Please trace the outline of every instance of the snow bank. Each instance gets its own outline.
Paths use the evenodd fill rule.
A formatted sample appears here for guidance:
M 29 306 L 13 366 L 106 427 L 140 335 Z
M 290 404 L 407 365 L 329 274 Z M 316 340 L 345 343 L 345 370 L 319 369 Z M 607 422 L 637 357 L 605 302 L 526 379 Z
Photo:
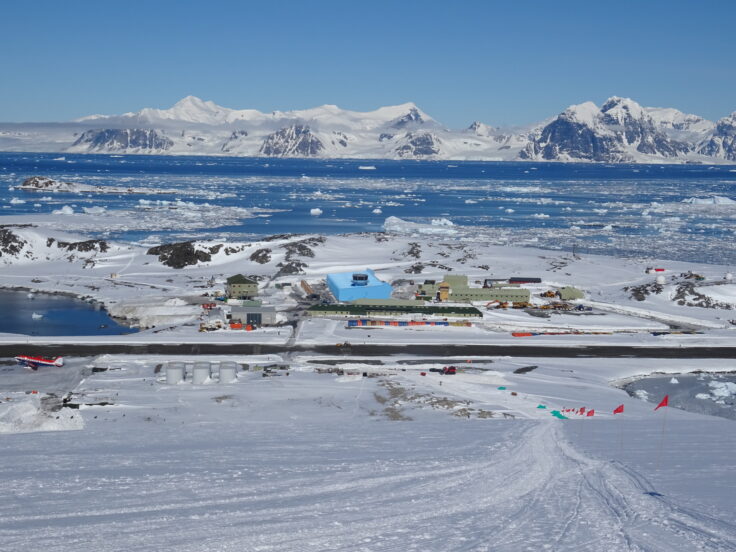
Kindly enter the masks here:
M 56 412 L 46 412 L 42 410 L 40 400 L 37 394 L 23 400 L 0 403 L 0 434 L 22 433 L 44 431 L 59 431 L 84 429 L 84 420 L 79 413 L 69 409 L 62 409 Z
M 190 305 L 178 298 L 165 299 L 161 298 L 148 298 L 144 301 L 126 301 L 108 306 L 108 312 L 114 317 L 137 321 L 138 325 L 146 328 L 173 325 L 184 324 L 195 320 L 201 312 L 201 307 L 194 305 Z

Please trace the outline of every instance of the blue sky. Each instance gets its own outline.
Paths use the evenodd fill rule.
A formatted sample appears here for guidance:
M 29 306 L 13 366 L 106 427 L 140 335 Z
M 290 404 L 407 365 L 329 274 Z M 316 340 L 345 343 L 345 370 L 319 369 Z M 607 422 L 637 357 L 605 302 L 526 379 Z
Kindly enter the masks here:
M 632 97 L 644 105 L 673 107 L 714 119 L 736 110 L 736 41 L 733 36 L 736 1 L 668 2 L 489 1 L 344 1 L 198 2 L 158 0 L 117 2 L 8 0 L 0 4 L 0 121 L 59 121 L 94 113 L 120 113 L 147 107 L 168 107 L 189 93 L 231 108 L 254 108 L 264 111 L 308 108 L 327 103 L 358 111 L 411 101 L 449 127 L 465 127 L 475 119 L 494 125 L 526 124 L 556 114 L 570 104 L 591 100 L 599 104 L 611 95 Z

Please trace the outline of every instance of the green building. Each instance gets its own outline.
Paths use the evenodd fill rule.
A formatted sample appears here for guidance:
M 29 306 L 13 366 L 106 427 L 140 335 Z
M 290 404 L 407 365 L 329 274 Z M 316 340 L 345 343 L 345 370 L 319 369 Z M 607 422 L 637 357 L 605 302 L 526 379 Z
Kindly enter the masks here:
M 229 299 L 250 299 L 258 295 L 258 283 L 254 280 L 247 278 L 241 274 L 237 274 L 228 278 L 226 281 L 226 294 Z
M 415 301 L 410 305 L 353 304 L 316 305 L 309 308 L 306 312 L 312 316 L 341 316 L 352 317 L 370 316 L 389 317 L 399 315 L 417 315 L 464 318 L 471 317 L 482 317 L 482 313 L 477 309 L 473 307 L 427 305 Z
M 447 274 L 440 283 L 433 280 L 427 280 L 419 286 L 417 294 L 419 298 L 438 299 L 442 301 L 463 302 L 488 302 L 492 301 L 509 302 L 529 302 L 531 298 L 531 292 L 527 289 L 516 287 L 469 287 L 467 275 L 453 275 Z
M 408 306 L 410 307 L 417 306 L 417 301 L 413 299 L 404 300 L 400 299 L 378 299 L 365 298 L 359 299 L 350 302 L 350 304 L 355 305 L 385 306 Z

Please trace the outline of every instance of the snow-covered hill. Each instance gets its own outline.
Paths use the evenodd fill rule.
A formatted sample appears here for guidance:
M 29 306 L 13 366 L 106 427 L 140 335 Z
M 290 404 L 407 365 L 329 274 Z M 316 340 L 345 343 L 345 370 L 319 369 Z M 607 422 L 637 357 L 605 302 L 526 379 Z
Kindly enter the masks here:
M 571 161 L 616 162 L 736 162 L 735 118 L 733 114 L 716 123 L 670 108 L 644 108 L 631 99 L 611 97 L 600 108 L 592 102 L 571 106 L 555 117 L 523 128 L 503 129 L 476 121 L 463 130 L 447 129 L 411 102 L 367 112 L 350 111 L 330 104 L 303 110 L 265 113 L 251 109 L 230 109 L 189 95 L 168 109 L 148 108 L 120 115 L 92 115 L 67 123 L 25 124 L 0 124 L 0 151 L 44 151 L 57 152 L 336 158 Z

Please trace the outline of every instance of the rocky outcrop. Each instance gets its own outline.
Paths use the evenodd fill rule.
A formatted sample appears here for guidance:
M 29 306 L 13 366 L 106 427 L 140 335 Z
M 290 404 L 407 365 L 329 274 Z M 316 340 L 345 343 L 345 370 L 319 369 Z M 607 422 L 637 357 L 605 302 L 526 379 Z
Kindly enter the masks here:
M 434 134 L 427 132 L 418 133 L 410 132 L 403 137 L 401 144 L 396 147 L 394 151 L 399 157 L 406 158 L 416 157 L 420 158 L 436 155 L 440 153 L 440 140 Z
M 419 125 L 423 124 L 425 122 L 423 116 L 416 107 L 412 107 L 406 114 L 394 120 L 390 125 L 392 128 L 399 129 L 403 129 L 408 126 Z
M 623 160 L 624 155 L 622 151 L 617 151 L 615 141 L 609 136 L 602 136 L 597 134 L 594 129 L 563 114 L 543 129 L 540 136 L 531 142 L 519 154 L 522 159 L 564 160 L 577 159 L 602 162 L 614 159 Z
M 345 133 L 338 131 L 333 131 L 333 136 L 332 145 L 338 145 L 342 147 L 347 147 L 348 145 L 349 137 Z
M 272 250 L 268 248 L 260 248 L 250 255 L 250 260 L 257 263 L 262 264 L 266 264 L 270 262 L 272 257 L 271 254 Z
M 27 242 L 10 230 L 5 228 L 0 228 L 0 257 L 17 257 L 22 251 L 27 244 Z
M 666 157 L 674 157 L 689 150 L 688 146 L 671 140 L 661 131 L 657 128 L 651 116 L 637 103 L 629 99 L 613 97 L 603 104 L 601 108 L 601 123 L 614 135 L 617 142 L 623 147 L 634 148 L 641 153 Z
M 232 132 L 229 138 L 222 144 L 221 151 L 224 153 L 228 153 L 232 151 L 238 147 L 242 141 L 242 139 L 248 136 L 248 132 L 245 130 L 237 130 Z
M 72 150 L 91 152 L 164 152 L 168 150 L 174 145 L 173 141 L 158 131 L 151 129 L 92 129 L 82 133 L 72 145 Z
M 19 188 L 28 191 L 57 191 L 62 192 L 66 191 L 71 192 L 77 191 L 78 185 L 73 183 L 57 181 L 47 177 L 35 176 L 24 180 Z
M 109 244 L 103 240 L 93 239 L 77 242 L 70 242 L 58 241 L 53 238 L 48 238 L 46 243 L 47 247 L 51 247 L 55 242 L 57 247 L 67 251 L 88 252 L 95 252 L 104 253 L 109 250 Z
M 104 240 L 94 239 L 79 241 L 66 241 L 42 235 L 35 231 L 30 229 L 30 225 L 19 225 L 12 228 L 0 228 L 0 264 L 26 264 L 35 262 L 41 259 L 74 262 L 78 260 L 84 260 L 84 267 L 94 265 L 93 259 L 99 254 L 104 254 L 111 250 L 110 244 Z
M 317 137 L 313 135 L 309 127 L 299 124 L 295 124 L 268 135 L 265 139 L 258 154 L 269 157 L 313 157 L 318 155 L 324 148 L 323 144 Z
M 716 126 L 712 133 L 703 140 L 698 146 L 698 153 L 716 158 L 732 161 L 736 161 L 736 111 L 716 122 Z
M 487 137 L 492 135 L 494 129 L 490 126 L 485 124 L 478 121 L 474 121 L 468 128 L 467 130 L 473 134 L 477 136 Z
M 180 269 L 197 264 L 201 262 L 210 262 L 213 254 L 218 252 L 222 245 L 201 249 L 195 248 L 195 241 L 165 244 L 148 249 L 147 254 L 152 255 L 157 255 L 160 262 L 165 265 L 176 269 Z

